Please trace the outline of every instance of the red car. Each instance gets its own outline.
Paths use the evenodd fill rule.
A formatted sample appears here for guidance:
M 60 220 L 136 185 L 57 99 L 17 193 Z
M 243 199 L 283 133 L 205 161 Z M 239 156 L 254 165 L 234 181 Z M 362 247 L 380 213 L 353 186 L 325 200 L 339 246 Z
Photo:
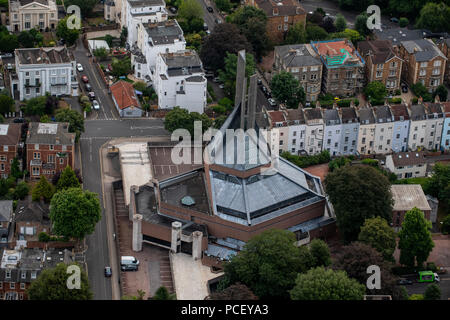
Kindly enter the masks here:
M 84 83 L 88 83 L 89 81 L 87 76 L 85 75 L 83 75 L 82 78 L 81 78 Z

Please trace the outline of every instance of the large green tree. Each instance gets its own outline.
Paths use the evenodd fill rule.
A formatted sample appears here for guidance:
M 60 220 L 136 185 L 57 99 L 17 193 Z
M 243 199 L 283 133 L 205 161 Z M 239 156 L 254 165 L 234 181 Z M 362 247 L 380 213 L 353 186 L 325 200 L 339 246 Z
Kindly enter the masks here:
M 322 267 L 317 267 L 319 268 L 312 269 L 305 274 L 298 274 L 294 287 L 290 292 L 291 299 L 296 300 L 362 300 L 365 293 L 365 286 L 359 283 L 354 279 L 350 279 L 344 271 L 336 271 L 329 269 L 325 269 Z
M 176 300 L 176 296 L 175 294 L 171 294 L 165 286 L 160 286 L 162 287 L 159 287 L 152 298 L 152 300 Z
M 55 194 L 51 201 L 50 218 L 53 225 L 53 232 L 59 235 L 80 240 L 84 238 L 87 234 L 91 234 L 94 230 L 96 223 L 101 219 L 101 213 L 100 202 L 98 198 L 98 194 L 88 191 L 84 191 L 80 188 L 71 188 L 62 190 Z
M 372 105 L 382 105 L 387 94 L 387 91 L 385 86 L 382 82 L 378 81 L 373 81 L 368 84 L 365 88 L 364 93 L 369 100 Z
M 344 270 L 350 278 L 354 278 L 360 283 L 366 286 L 367 281 L 371 274 L 367 272 L 368 267 L 374 265 L 380 267 L 381 289 L 367 289 L 367 294 L 384 294 L 393 295 L 396 284 L 396 279 L 391 272 L 391 265 L 385 262 L 381 254 L 375 249 L 369 245 L 358 242 L 354 242 L 349 245 L 341 247 L 332 266 L 337 270 Z
M 90 288 L 89 281 L 86 272 L 81 267 L 77 265 L 81 270 L 80 287 L 79 289 L 70 289 L 67 284 L 67 282 L 72 273 L 71 272 L 67 273 L 68 264 L 60 263 L 55 268 L 43 270 L 37 278 L 37 279 L 33 281 L 27 291 L 30 300 L 90 300 L 93 298 L 93 294 Z
M 431 227 L 431 222 L 426 219 L 423 212 L 417 208 L 413 208 L 405 214 L 404 220 L 402 224 L 402 227 L 398 235 L 400 239 L 398 245 L 400 252 L 400 263 L 407 266 L 413 267 L 417 261 L 417 266 L 422 266 L 425 261 L 426 261 L 434 246 L 430 231 Z
M 411 85 L 411 89 L 414 94 L 418 97 L 422 97 L 424 101 L 431 101 L 432 96 L 431 95 L 428 91 L 428 89 L 420 82 L 414 83 L 416 84 Z
M 237 25 L 241 32 L 251 44 L 257 59 L 261 58 L 268 48 L 269 42 L 267 34 L 267 17 L 264 11 L 260 9 L 253 6 L 242 6 L 232 14 L 230 18 L 231 22 Z
M 12 53 L 15 49 L 19 48 L 19 42 L 17 36 L 14 34 L 4 33 L 0 33 L 0 50 L 3 52 L 7 52 Z
M 368 16 L 366 12 L 363 12 L 363 13 L 357 16 L 355 22 L 355 30 L 356 30 L 364 37 L 370 34 L 371 32 L 372 31 L 367 28 L 367 24 Z
M 50 202 L 55 191 L 54 192 L 54 187 L 49 183 L 45 177 L 45 176 L 41 175 L 40 178 L 39 182 L 35 185 L 32 191 L 32 200 L 35 201 L 39 201 L 42 199 L 46 202 Z
M 95 6 L 98 2 L 98 0 L 65 0 L 64 3 L 66 7 L 66 8 L 71 5 L 75 5 L 79 7 L 81 10 L 81 15 L 82 19 L 93 16 L 93 10 Z
M 291 73 L 284 71 L 279 72 L 281 73 L 274 75 L 270 84 L 273 95 L 278 102 L 286 104 L 287 107 L 295 109 L 299 107 L 299 103 L 305 104 L 306 96 L 303 88 L 298 81 Z
M 389 180 L 379 171 L 373 167 L 361 165 L 344 166 L 335 170 L 327 175 L 325 179 L 326 192 L 329 196 L 334 208 L 337 219 L 338 230 L 346 243 L 357 239 L 361 227 L 367 218 L 371 218 L 379 216 L 385 219 L 390 223 L 392 219 L 392 197 Z
M 195 18 L 203 18 L 203 9 L 201 5 L 198 1 L 194 0 L 182 0 L 180 7 L 179 5 L 178 16 L 181 18 L 188 20 Z
M 439 3 L 428 2 L 420 11 L 420 14 L 415 27 L 420 28 L 427 29 L 433 32 L 450 32 L 450 7 L 443 2 Z
M 443 102 L 447 101 L 448 90 L 446 89 L 445 85 L 441 84 L 442 85 L 439 85 L 433 93 L 432 96 L 433 101 L 437 95 L 438 96 L 439 96 L 440 101 Z
M 14 99 L 7 95 L 0 95 L 0 113 L 3 114 L 11 112 L 15 111 L 14 110 Z
M 292 27 L 288 30 L 284 44 L 299 44 L 306 43 L 306 32 L 304 24 L 302 22 L 298 22 Z
M 312 41 L 319 41 L 327 39 L 328 35 L 328 33 L 322 28 L 316 25 L 312 25 L 312 24 L 306 26 L 306 30 L 307 42 Z
M 322 266 L 326 267 L 330 265 L 331 263 L 331 257 L 329 248 L 327 244 L 322 240 L 318 239 L 315 239 L 311 241 L 309 245 L 309 249 L 313 259 L 313 266 L 316 267 Z
M 165 121 L 164 120 L 165 129 L 171 132 L 175 131 L 177 129 L 184 129 L 188 130 L 190 134 L 192 139 L 194 138 L 194 121 L 201 121 L 202 127 L 202 132 L 205 132 L 212 124 L 212 120 L 205 114 L 200 114 L 196 112 L 190 112 L 183 108 L 177 106 L 172 110 L 166 114 Z
M 396 246 L 396 235 L 392 227 L 390 227 L 386 220 L 380 217 L 366 219 L 364 223 L 358 236 L 358 240 L 363 243 L 370 245 L 383 255 L 384 259 L 389 261 L 393 261 L 393 254 L 395 250 Z
M 342 14 L 337 14 L 335 22 L 336 32 L 340 32 L 344 31 L 347 27 L 347 22 L 345 18 Z
M 56 35 L 60 38 L 64 39 L 66 42 L 66 44 L 70 46 L 74 44 L 78 38 L 80 31 L 80 30 L 74 28 L 70 29 L 68 26 L 67 19 L 68 21 L 69 16 L 64 17 L 66 18 L 60 20 L 58 23 L 56 31 Z
M 58 191 L 74 187 L 78 188 L 80 187 L 80 183 L 73 169 L 69 166 L 67 166 L 62 172 L 58 181 L 56 187 Z
M 60 109 L 56 111 L 55 116 L 56 121 L 61 122 L 68 122 L 69 124 L 69 132 L 77 134 L 76 135 L 77 142 L 82 132 L 84 132 L 84 120 L 83 115 L 78 112 L 78 111 L 70 109 Z
M 272 229 L 263 232 L 249 240 L 241 251 L 228 262 L 224 267 L 225 276 L 223 282 L 226 286 L 239 282 L 248 286 L 259 298 L 284 298 L 288 297 L 288 290 L 294 286 L 296 274 L 298 273 L 301 262 L 298 248 L 294 245 L 295 237 L 292 232 L 285 230 Z
M 424 294 L 424 300 L 440 300 L 441 298 L 441 291 L 440 287 L 436 284 L 432 284 L 428 285 L 426 290 Z
M 35 97 L 28 100 L 27 100 L 23 109 L 25 115 L 37 115 L 41 116 L 45 114 L 47 98 L 46 96 L 38 96 L 40 97 Z
M 227 23 L 221 23 L 223 24 L 216 25 L 211 34 L 205 40 L 201 49 L 200 58 L 206 67 L 212 70 L 224 69 L 224 61 L 227 52 L 237 54 L 239 50 L 245 49 L 247 53 L 251 53 L 251 45 L 247 40 L 245 36 L 241 34 L 238 28 L 235 24 Z
M 237 63 L 237 55 L 228 53 L 225 59 L 225 65 L 224 70 L 219 70 L 219 79 L 223 82 L 225 92 L 233 101 L 235 96 L 236 79 Z M 246 65 L 245 76 L 248 78 L 255 73 L 255 61 L 252 54 L 246 53 Z
M 111 73 L 117 77 L 122 76 L 127 76 L 131 71 L 132 70 L 130 58 L 126 57 L 128 58 L 120 59 L 113 58 L 113 60 L 111 64 L 112 69 Z

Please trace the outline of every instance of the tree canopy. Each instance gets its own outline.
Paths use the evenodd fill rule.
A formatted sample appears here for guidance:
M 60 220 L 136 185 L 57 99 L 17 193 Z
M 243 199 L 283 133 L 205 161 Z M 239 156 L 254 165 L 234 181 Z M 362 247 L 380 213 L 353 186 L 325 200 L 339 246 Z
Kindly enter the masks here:
M 55 191 L 54 192 L 54 187 L 48 182 L 44 175 L 41 175 L 39 181 L 35 186 L 32 191 L 32 200 L 35 201 L 39 201 L 42 199 L 46 202 L 50 202 Z
M 235 24 L 223 23 L 222 24 L 216 25 L 214 29 L 204 42 L 200 54 L 200 58 L 206 67 L 212 70 L 218 70 L 224 68 L 226 53 L 232 53 L 237 54 L 239 50 L 245 49 L 247 53 L 252 53 L 251 49 L 251 45 L 247 40 L 245 36 L 241 34 L 239 29 Z
M 67 285 L 67 281 L 71 274 L 66 272 L 68 265 L 61 263 L 54 268 L 50 269 L 44 269 L 37 278 L 37 279 L 32 282 L 27 292 L 30 300 L 90 300 L 93 298 L 93 294 L 91 290 L 86 272 L 80 267 L 81 270 L 80 289 L 69 289 Z
M 203 17 L 203 9 L 201 5 L 198 1 L 194 0 L 182 0 L 180 5 L 178 9 L 178 16 L 181 18 L 188 20 L 195 18 L 199 18 L 202 19 Z
M 70 6 L 71 5 L 77 5 L 81 10 L 81 14 L 82 18 L 89 17 L 93 16 L 93 10 L 95 6 L 98 2 L 97 0 L 66 0 L 65 2 L 66 8 Z
M 370 34 L 371 32 L 372 31 L 367 28 L 367 24 L 368 16 L 366 12 L 363 12 L 363 13 L 357 16 L 355 22 L 355 30 L 359 32 L 359 34 L 360 34 L 365 37 L 366 36 Z
M 315 25 L 307 25 L 306 28 L 307 42 L 314 41 L 319 41 L 327 39 L 328 35 L 328 34 L 322 27 Z
M 167 113 L 164 121 L 165 129 L 171 132 L 175 131 L 177 129 L 184 129 L 188 130 L 190 134 L 192 139 L 194 138 L 194 121 L 202 121 L 202 132 L 205 132 L 212 124 L 212 120 L 205 114 L 200 114 L 196 112 L 190 112 L 183 108 L 177 107 Z
M 131 64 L 131 60 L 129 57 L 125 57 L 127 58 L 121 59 L 113 58 L 111 65 L 112 68 L 111 73 L 117 77 L 122 76 L 126 76 L 130 73 L 132 69 Z
M 279 72 L 281 73 L 274 75 L 270 84 L 273 96 L 278 102 L 283 103 L 289 108 L 294 109 L 298 108 L 299 103 L 305 104 L 306 96 L 303 88 L 298 81 L 291 73 L 284 71 Z
M 344 270 L 350 278 L 356 279 L 360 283 L 366 286 L 367 281 L 370 276 L 367 272 L 367 268 L 370 266 L 375 265 L 380 267 L 381 289 L 367 289 L 367 294 L 385 294 L 392 295 L 396 284 L 396 279 L 391 272 L 389 264 L 385 262 L 381 254 L 375 249 L 369 245 L 358 242 L 354 242 L 349 245 L 342 247 L 337 254 L 336 259 L 333 264 L 333 268 L 337 270 Z
M 175 294 L 171 294 L 165 286 L 160 286 L 162 287 L 159 287 L 152 298 L 152 300 L 176 300 L 176 296 Z
M 264 54 L 268 47 L 267 24 L 267 17 L 264 11 L 260 9 L 253 6 L 243 6 L 236 10 L 230 17 L 230 21 L 238 26 L 240 31 L 252 45 L 253 50 L 258 60 Z
M 427 29 L 433 32 L 450 32 L 450 6 L 445 4 L 444 2 L 437 3 L 431 2 L 427 2 L 420 11 L 420 14 L 416 24 L 416 28 L 422 28 Z
M 62 172 L 58 181 L 56 187 L 58 191 L 74 187 L 79 188 L 80 187 L 80 183 L 74 171 L 70 166 L 66 166 L 66 167 Z
M 0 113 L 3 114 L 11 112 L 15 111 L 14 110 L 14 99 L 7 95 L 0 95 Z
M 326 176 L 325 181 L 326 192 L 329 196 L 335 210 L 339 232 L 347 243 L 357 239 L 361 227 L 367 218 L 371 218 L 379 216 L 385 219 L 390 223 L 392 219 L 392 197 L 389 180 L 375 168 L 369 166 L 359 165 L 354 166 L 344 166 L 333 171 Z
M 387 94 L 387 90 L 385 86 L 382 82 L 378 81 L 374 81 L 372 82 L 371 82 L 366 86 L 364 90 L 364 94 L 368 97 L 371 104 L 374 105 L 380 105 L 384 104 L 384 98 L 385 98 Z
M 101 219 L 101 213 L 100 202 L 98 198 L 98 194 L 88 191 L 84 191 L 80 188 L 68 188 L 60 191 L 54 195 L 51 201 L 50 218 L 53 225 L 53 231 L 58 235 L 79 240 L 83 239 L 87 234 L 91 234 L 94 230 L 96 223 Z
M 78 111 L 70 109 L 60 109 L 56 111 L 55 116 L 56 121 L 61 122 L 68 122 L 69 124 L 69 132 L 77 134 L 76 135 L 76 140 L 78 140 L 82 132 L 84 132 L 84 120 L 83 115 L 78 112 Z
M 384 259 L 389 261 L 393 261 L 393 254 L 395 250 L 396 246 L 396 236 L 395 232 L 392 227 L 390 227 L 386 220 L 380 217 L 366 219 L 364 223 L 358 236 L 358 240 L 373 247 L 382 254 Z
M 404 220 L 402 224 L 402 227 L 398 235 L 400 239 L 398 245 L 400 252 L 400 263 L 407 266 L 411 267 L 415 266 L 416 261 L 418 266 L 422 266 L 425 261 L 426 261 L 434 246 L 430 231 L 431 227 L 431 222 L 426 219 L 423 212 L 417 208 L 413 208 L 405 214 Z
M 440 300 L 441 298 L 441 291 L 440 287 L 436 284 L 432 284 L 428 285 L 426 290 L 424 294 L 424 300 Z
M 225 60 L 225 65 L 224 70 L 219 70 L 219 79 L 223 82 L 224 86 L 224 91 L 233 101 L 235 96 L 236 79 L 237 63 L 237 54 L 233 54 L 227 53 Z M 246 52 L 246 65 L 245 76 L 248 78 L 255 73 L 255 61 L 252 54 Z
M 74 44 L 78 38 L 80 31 L 81 30 L 75 29 L 69 29 L 67 24 L 67 20 L 68 20 L 70 16 L 66 16 L 65 18 L 60 20 L 58 23 L 56 31 L 56 35 L 66 41 L 66 44 L 70 46 Z M 83 2 L 96 1 L 94 0 L 70 0 L 73 1 L 79 1 Z
M 433 101 L 434 99 L 437 95 L 438 95 L 441 102 L 445 102 L 447 99 L 448 91 L 445 86 L 446 85 L 440 84 L 433 93 L 432 96 Z
M 347 22 L 345 18 L 342 14 L 338 14 L 337 13 L 335 22 L 336 32 L 340 32 L 344 31 L 347 27 Z
M 239 282 L 249 287 L 255 295 L 261 298 L 284 298 L 288 297 L 288 290 L 294 286 L 296 274 L 298 273 L 301 262 L 298 248 L 294 245 L 295 237 L 292 232 L 285 230 L 271 229 L 253 237 L 246 243 L 243 249 L 224 266 L 225 278 L 221 281 L 227 286 Z
M 319 239 L 313 239 L 310 243 L 309 245 L 309 249 L 313 260 L 313 266 L 316 267 L 322 266 L 326 267 L 330 265 L 331 263 L 331 257 L 328 245 L 323 240 Z
M 301 22 L 297 22 L 293 27 L 289 28 L 285 39 L 284 44 L 297 44 L 306 43 L 306 32 L 304 24 Z
M 208 300 L 259 300 L 250 289 L 246 286 L 240 283 L 236 283 L 221 291 L 217 291 L 212 293 L 208 298 Z
M 309 270 L 306 274 L 298 274 L 294 287 L 290 292 L 291 300 L 362 300 L 365 293 L 365 286 L 359 283 L 354 279 L 350 279 L 344 271 L 335 271 L 331 269 L 326 269 L 322 267 Z

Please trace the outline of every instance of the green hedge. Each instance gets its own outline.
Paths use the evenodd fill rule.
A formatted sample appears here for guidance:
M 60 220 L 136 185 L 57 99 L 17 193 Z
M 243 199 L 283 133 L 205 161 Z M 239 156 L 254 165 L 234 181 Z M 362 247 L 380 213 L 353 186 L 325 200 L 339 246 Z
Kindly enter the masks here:
M 337 102 L 337 104 L 338 107 L 350 107 L 350 104 L 352 100 L 353 100 L 355 106 L 359 106 L 359 101 L 358 99 L 343 99 Z M 321 107 L 326 108 L 331 108 L 333 105 L 335 101 L 333 100 L 319 100 Z
M 302 168 L 304 168 L 310 166 L 324 163 L 328 163 L 331 160 L 329 152 L 325 150 L 320 153 L 316 155 L 298 156 L 285 151 L 281 155 L 283 158 Z

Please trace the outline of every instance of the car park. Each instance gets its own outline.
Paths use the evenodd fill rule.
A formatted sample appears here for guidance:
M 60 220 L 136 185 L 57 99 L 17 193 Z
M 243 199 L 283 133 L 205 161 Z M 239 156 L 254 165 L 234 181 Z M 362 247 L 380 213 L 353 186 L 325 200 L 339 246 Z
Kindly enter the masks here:
M 104 271 L 105 277 L 110 277 L 112 276 L 112 272 L 111 267 L 107 266 L 104 268 Z
M 82 63 L 77 63 L 77 66 L 76 67 L 79 72 L 83 72 L 83 68 L 81 64 Z
M 210 6 L 207 7 L 208 12 L 213 13 L 214 11 L 212 7 Z
M 100 108 L 100 106 L 97 100 L 93 100 L 92 103 L 92 105 L 94 110 L 99 110 Z
M 95 100 L 95 93 L 91 91 L 91 92 L 88 93 L 88 96 L 90 100 Z
M 89 81 L 87 76 L 85 75 L 83 75 L 82 78 L 81 78 L 84 83 L 88 83 Z

